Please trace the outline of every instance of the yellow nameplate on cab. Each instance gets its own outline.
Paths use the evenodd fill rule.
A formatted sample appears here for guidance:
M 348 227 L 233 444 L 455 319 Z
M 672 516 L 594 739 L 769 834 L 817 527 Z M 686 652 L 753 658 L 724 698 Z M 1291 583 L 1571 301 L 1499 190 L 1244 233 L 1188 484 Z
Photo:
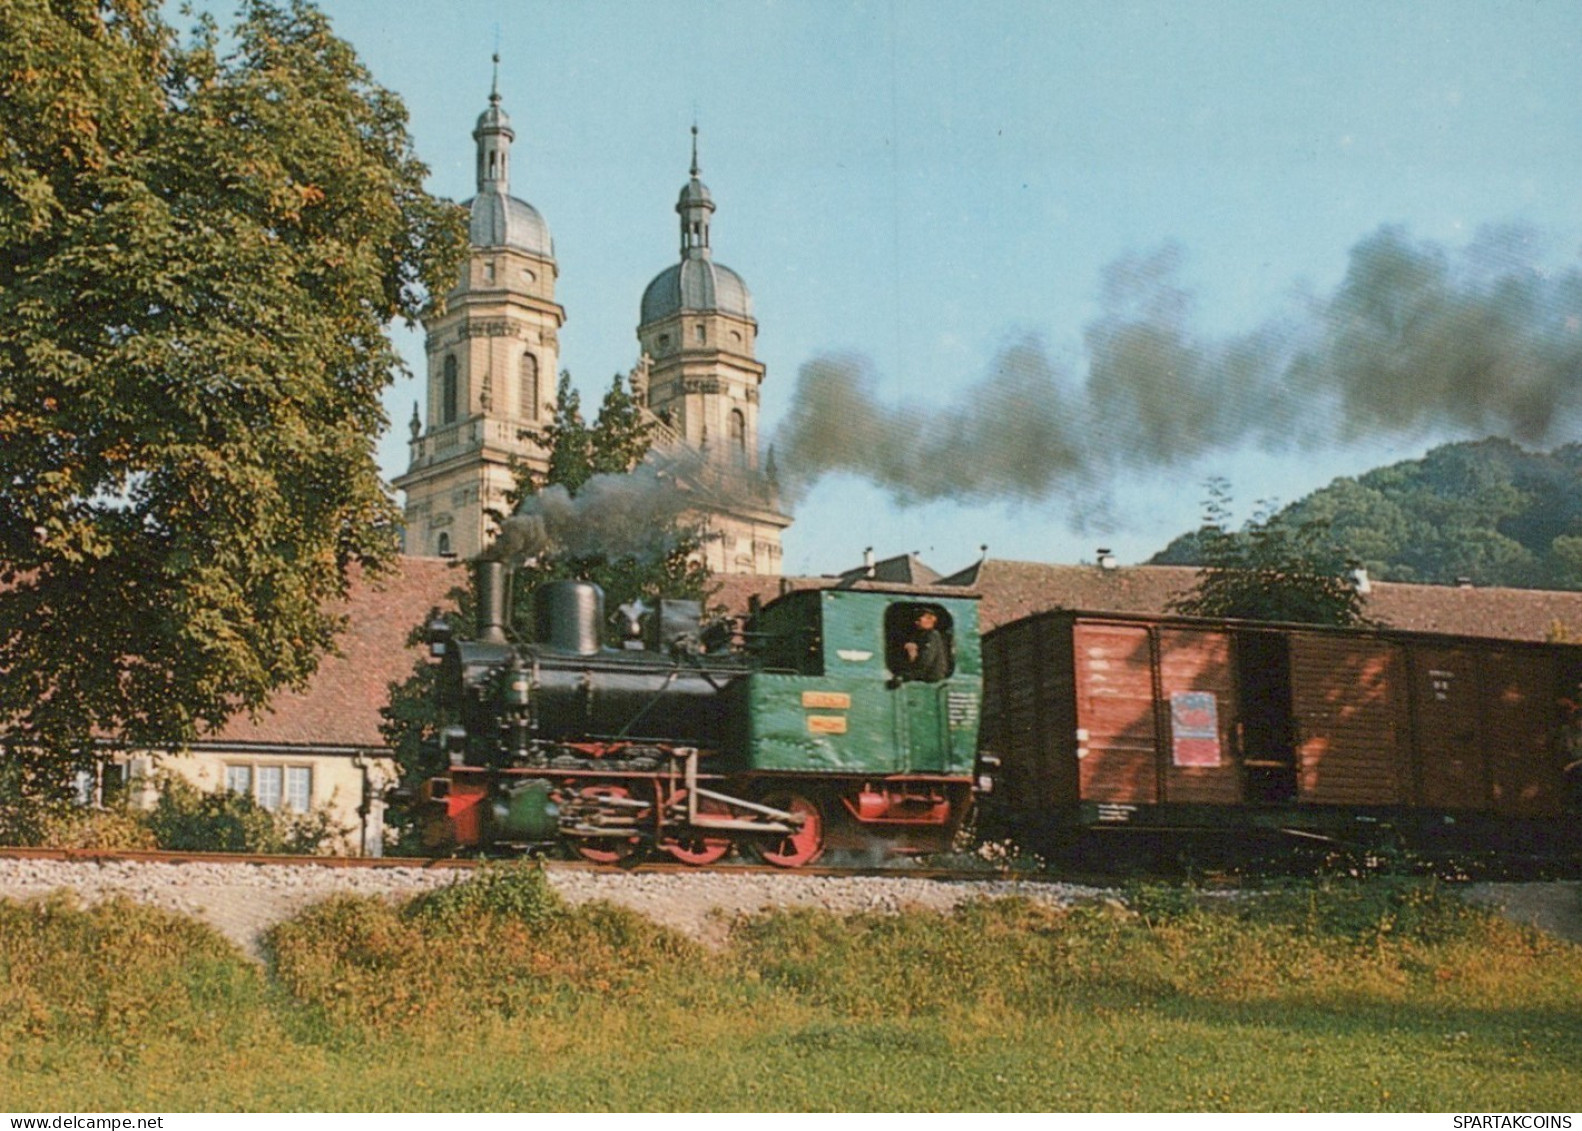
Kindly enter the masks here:
M 826 734 L 837 735 L 847 733 L 847 721 L 845 717 L 835 716 L 808 716 L 807 721 L 809 732 L 813 734 Z
M 821 691 L 803 691 L 801 698 L 801 705 L 805 708 L 832 709 L 849 709 L 851 705 L 851 698 L 849 694 L 845 693 Z

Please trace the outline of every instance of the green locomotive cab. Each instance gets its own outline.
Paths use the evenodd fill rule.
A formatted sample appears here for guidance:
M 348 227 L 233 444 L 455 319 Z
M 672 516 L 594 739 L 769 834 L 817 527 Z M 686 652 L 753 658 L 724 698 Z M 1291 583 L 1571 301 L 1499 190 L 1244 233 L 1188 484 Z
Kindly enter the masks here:
M 976 598 L 924 589 L 900 591 L 869 588 L 831 588 L 792 592 L 759 610 L 747 627 L 747 647 L 758 655 L 761 667 L 735 684 L 733 714 L 742 730 L 735 745 L 749 772 L 970 780 L 976 751 L 981 691 L 981 669 Z

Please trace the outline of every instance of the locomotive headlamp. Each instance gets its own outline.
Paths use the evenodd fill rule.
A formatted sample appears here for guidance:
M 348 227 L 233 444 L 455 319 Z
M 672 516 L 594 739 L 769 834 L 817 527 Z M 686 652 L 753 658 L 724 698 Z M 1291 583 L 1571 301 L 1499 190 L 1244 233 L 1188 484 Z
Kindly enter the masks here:
M 453 638 L 453 631 L 448 620 L 442 612 L 437 608 L 432 608 L 425 626 L 425 634 L 431 658 L 437 660 L 444 657 Z
M 450 765 L 454 766 L 464 764 L 467 744 L 467 734 L 466 729 L 458 725 L 452 725 L 444 728 L 440 733 L 440 743 Z

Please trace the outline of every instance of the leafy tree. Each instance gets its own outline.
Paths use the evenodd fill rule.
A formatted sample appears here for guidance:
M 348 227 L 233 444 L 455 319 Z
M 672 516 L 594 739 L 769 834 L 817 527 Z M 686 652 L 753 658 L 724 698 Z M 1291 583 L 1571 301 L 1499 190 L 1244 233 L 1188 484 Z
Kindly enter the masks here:
M 207 18 L 184 40 L 144 0 L 0 0 L 0 472 L 0 722 L 10 755 L 36 770 L 33 787 L 60 787 L 74 755 L 96 733 L 151 747 L 179 744 L 309 677 L 342 622 L 326 609 L 358 567 L 377 567 L 394 555 L 394 513 L 375 466 L 371 441 L 385 423 L 379 396 L 400 363 L 386 332 L 392 318 L 412 320 L 457 271 L 466 236 L 460 210 L 425 194 L 399 99 L 379 86 L 309 3 L 245 0 L 235 32 L 224 40 Z
M 628 391 L 624 379 L 617 373 L 603 398 L 595 421 L 590 427 L 583 418 L 580 393 L 572 386 L 570 372 L 561 371 L 551 423 L 544 429 L 544 441 L 549 453 L 547 473 L 540 480 L 525 463 L 517 462 L 515 488 L 507 494 L 507 503 L 514 508 L 526 498 L 551 485 L 561 485 L 574 495 L 596 474 L 625 474 L 637 466 L 650 451 L 652 427 L 634 396 Z M 497 522 L 506 516 L 493 514 Z
M 1318 522 L 1295 524 L 1261 510 L 1238 532 L 1229 531 L 1230 500 L 1225 483 L 1217 480 L 1210 483 L 1204 523 L 1196 535 L 1205 560 L 1192 592 L 1170 603 L 1172 611 L 1197 616 L 1342 626 L 1364 623 L 1362 598 L 1349 561 L 1334 548 L 1325 526 Z
M 592 468 L 593 433 L 582 416 L 580 393 L 572 386 L 570 373 L 562 370 L 559 379 L 554 410 L 546 435 L 549 458 L 545 483 L 560 483 L 575 493 L 593 473 Z M 517 481 L 514 490 L 506 496 L 513 508 L 536 489 L 538 485 L 526 464 L 518 463 L 515 468 Z
M 548 433 L 550 456 L 548 472 L 540 483 L 526 467 L 519 468 L 514 505 L 547 487 L 560 484 L 574 496 L 596 475 L 620 475 L 632 472 L 650 451 L 652 427 L 619 374 L 613 379 L 591 427 L 581 421 L 580 398 L 564 372 L 559 383 L 555 412 Z M 610 556 L 603 554 L 579 556 L 543 556 L 518 570 L 513 588 L 513 621 L 519 626 L 532 626 L 532 595 L 539 585 L 551 580 L 574 579 L 593 581 L 603 589 L 610 606 L 661 596 L 702 599 L 708 587 L 709 573 L 697 554 L 700 539 L 696 530 L 678 529 L 670 541 L 668 551 L 659 557 Z

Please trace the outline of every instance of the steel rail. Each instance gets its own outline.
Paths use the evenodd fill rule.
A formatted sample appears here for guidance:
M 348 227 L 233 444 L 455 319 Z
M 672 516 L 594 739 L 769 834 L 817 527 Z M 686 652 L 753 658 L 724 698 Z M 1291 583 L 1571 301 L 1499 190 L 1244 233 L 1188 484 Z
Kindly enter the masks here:
M 482 866 L 509 862 L 510 858 L 345 857 L 213 852 L 180 852 L 78 848 L 0 847 L 0 859 L 38 860 L 106 864 L 126 863 L 164 865 L 213 864 L 354 869 L 472 870 Z M 711 874 L 797 876 L 831 878 L 854 877 L 926 879 L 945 882 L 1023 880 L 1031 882 L 1083 883 L 1083 878 L 995 869 L 950 869 L 906 865 L 830 866 L 816 865 L 794 868 L 734 862 L 698 867 L 652 857 L 634 863 L 600 864 L 587 861 L 542 859 L 545 868 L 553 870 L 706 876 Z

